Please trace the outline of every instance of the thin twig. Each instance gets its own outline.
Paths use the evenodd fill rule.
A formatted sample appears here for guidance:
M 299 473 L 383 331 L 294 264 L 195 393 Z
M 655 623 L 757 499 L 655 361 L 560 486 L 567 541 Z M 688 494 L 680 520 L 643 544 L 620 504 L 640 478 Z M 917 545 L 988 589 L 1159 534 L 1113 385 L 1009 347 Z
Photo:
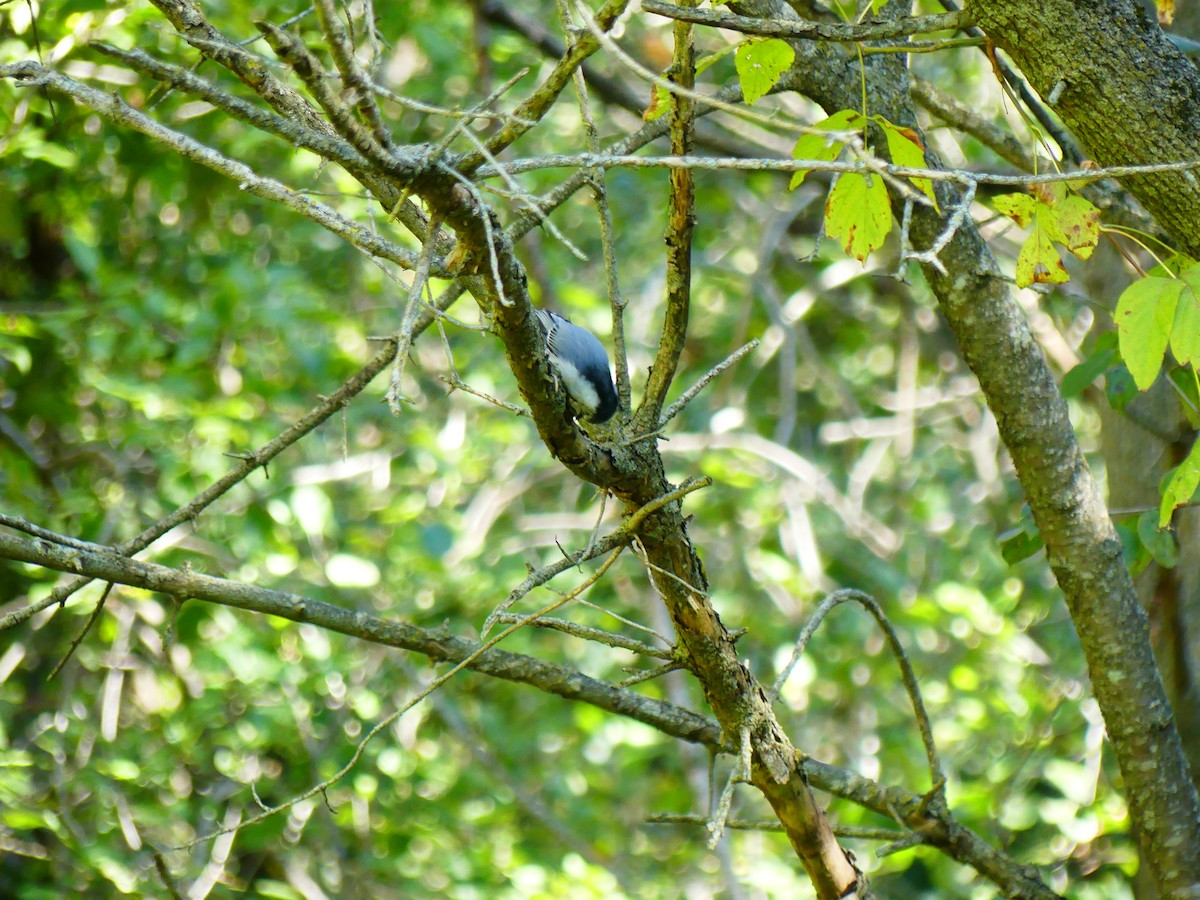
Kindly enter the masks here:
M 686 664 L 681 660 L 673 660 L 664 664 L 634 674 L 618 682 L 618 686 L 625 688 L 659 678 L 671 672 L 687 668 Z
M 617 546 L 624 546 L 630 542 L 644 518 L 669 503 L 679 500 L 688 493 L 712 485 L 712 478 L 706 477 L 690 479 L 683 485 L 647 503 L 630 516 L 612 533 L 596 541 L 589 541 L 589 548 L 579 551 L 531 573 L 489 615 L 482 626 L 481 635 L 486 636 L 500 616 L 531 591 L 581 562 L 603 554 Z
M 516 415 L 532 419 L 532 413 L 526 408 L 501 400 L 473 387 L 455 375 L 444 375 L 438 374 L 436 378 L 446 384 L 454 390 L 460 390 L 470 395 L 475 396 Z
M 61 534 L 27 521 L 22 518 L 0 513 L 0 525 L 8 527 L 48 541 L 79 549 L 110 549 L 103 545 L 96 544 Z
M 660 430 L 703 390 L 710 382 L 759 346 L 759 341 L 756 337 L 728 356 L 720 363 L 712 368 L 665 410 L 659 419 L 658 426 Z
M 533 126 L 521 123 L 536 123 L 541 121 L 570 81 L 572 74 L 583 62 L 600 48 L 601 43 L 588 33 L 583 33 L 574 41 L 545 80 L 514 112 L 514 118 L 487 141 L 487 149 L 494 154 L 498 154 L 526 133 Z M 597 29 L 603 34 L 625 10 L 629 0 L 606 0 L 605 4 L 596 14 L 598 22 Z M 483 162 L 480 154 L 473 154 L 462 160 L 459 167 L 464 171 L 471 173 Z
M 951 169 L 936 169 L 901 166 L 879 160 L 869 162 L 766 158 L 678 156 L 641 156 L 623 153 L 575 153 L 571 154 L 552 154 L 506 161 L 505 166 L 513 174 L 548 168 L 650 168 L 793 172 L 801 170 L 864 174 L 874 172 L 905 179 L 918 178 L 966 185 L 970 183 L 1020 187 L 1038 184 L 1066 183 L 1072 184 L 1124 178 L 1129 176 L 1200 169 L 1200 159 L 1021 175 Z M 499 174 L 482 166 L 476 173 L 478 177 L 495 177 Z M 577 190 L 587 176 L 581 173 Z
M 720 841 L 724 833 L 726 821 L 730 815 L 735 785 L 749 780 L 751 774 L 752 752 L 749 728 L 743 727 L 740 732 L 739 751 L 736 762 L 727 779 L 718 801 L 717 806 L 706 826 L 709 833 L 707 844 L 709 850 L 714 849 Z
M 562 632 L 581 639 L 595 642 L 664 660 L 672 660 L 674 655 L 672 650 L 659 648 L 615 633 L 565 620 L 543 617 L 530 622 L 531 626 Z M 507 612 L 495 617 L 498 623 L 507 624 L 519 621 L 524 618 Z
M 626 626 L 642 632 L 658 640 L 666 647 L 674 646 L 669 638 L 653 628 L 623 616 L 608 608 L 603 607 L 582 597 L 577 600 L 579 605 L 589 608 L 609 617 Z
M 389 408 L 393 415 L 399 416 L 401 412 L 402 392 L 402 380 L 414 338 L 414 329 L 422 295 L 428 284 L 429 270 L 440 222 L 436 214 L 430 220 L 428 235 L 421 248 L 399 329 L 396 336 L 397 350 L 393 361 L 391 379 L 386 398 Z
M 370 127 L 375 141 L 386 151 L 390 151 L 393 143 L 391 136 L 383 120 L 370 85 L 370 79 L 357 60 L 353 45 L 331 0 L 316 0 L 315 7 L 321 27 L 329 46 L 330 53 L 345 83 L 355 91 L 355 106 Z
M 841 589 L 830 594 L 823 599 L 799 635 L 791 657 L 771 687 L 770 697 L 777 698 L 812 636 L 830 611 L 844 602 L 856 602 L 865 608 L 877 622 L 884 634 L 901 670 L 902 680 L 910 700 L 925 749 L 933 787 L 930 796 L 940 796 L 945 780 L 928 715 L 925 708 L 919 685 L 900 639 L 883 609 L 874 598 L 864 592 L 853 589 Z
M 394 339 L 390 339 L 388 345 L 379 352 L 361 369 L 337 390 L 276 437 L 248 456 L 231 472 L 219 479 L 190 501 L 148 527 L 135 537 L 111 549 L 116 553 L 127 556 L 137 553 L 180 524 L 197 518 L 202 511 L 260 467 L 265 465 L 349 403 L 351 399 L 363 390 L 391 361 L 395 351 Z M 92 580 L 86 577 L 77 579 L 53 591 L 46 598 L 0 618 L 0 632 L 19 624 L 38 612 L 52 605 L 61 603 Z
M 47 677 L 46 681 L 52 681 L 62 669 L 70 659 L 98 619 L 115 585 L 115 582 L 108 582 L 96 604 L 83 627 L 71 642 L 66 652 Z
M 976 191 L 976 182 L 968 182 L 960 199 L 953 212 L 949 217 L 944 228 L 929 248 L 923 251 L 911 251 L 903 258 L 917 262 L 929 264 L 938 270 L 942 275 L 946 275 L 947 271 L 939 256 L 942 251 L 949 243 L 968 216 Z
M 365 252 L 385 258 L 407 269 L 415 268 L 416 254 L 345 218 L 330 207 L 312 200 L 271 178 L 259 175 L 239 160 L 232 159 L 184 134 L 169 128 L 128 106 L 117 96 L 97 90 L 30 61 L 0 66 L 0 78 L 12 77 L 21 85 L 45 84 L 109 119 L 164 144 L 182 156 L 205 166 L 234 181 L 240 189 L 266 200 L 277 202 L 324 227 Z
M 894 829 L 856 826 L 834 826 L 833 831 L 839 837 L 843 837 L 873 840 L 896 840 L 905 836 Z M 646 817 L 643 821 L 649 824 L 682 824 L 708 827 L 711 819 L 703 816 L 672 814 L 659 814 Z M 738 820 L 726 820 L 725 829 L 773 832 L 784 832 L 784 827 L 777 819 L 752 821 Z

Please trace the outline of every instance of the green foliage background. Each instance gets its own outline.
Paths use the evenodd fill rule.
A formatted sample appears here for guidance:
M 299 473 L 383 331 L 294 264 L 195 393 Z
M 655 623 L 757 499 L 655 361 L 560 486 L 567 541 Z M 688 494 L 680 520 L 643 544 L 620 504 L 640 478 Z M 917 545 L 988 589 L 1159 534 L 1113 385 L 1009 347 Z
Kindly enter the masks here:
M 925 693 L 958 816 L 1080 897 L 1119 897 L 1134 856 L 1070 623 L 1041 556 L 1008 568 L 996 539 L 1019 522 L 1021 500 L 985 408 L 922 286 L 897 286 L 886 255 L 865 272 L 833 250 L 807 263 L 827 183 L 814 176 L 793 196 L 784 176 L 699 172 L 695 299 L 680 391 L 752 335 L 763 347 L 707 390 L 674 424 L 665 447 L 673 481 L 706 473 L 716 484 L 686 502 L 719 608 L 758 677 L 770 681 L 820 595 L 837 585 L 873 592 L 899 629 Z M 392 277 L 329 233 L 70 103 L 0 81 L 0 497 L 3 510 L 86 540 L 116 544 L 188 500 L 229 469 L 228 454 L 263 445 L 349 376 L 372 354 L 371 336 L 395 332 L 406 292 Z M 63 672 L 46 682 L 101 594 L 97 585 L 0 639 L 0 886 L 18 898 L 162 893 L 150 855 L 257 812 L 251 786 L 266 804 L 281 802 L 340 769 L 366 731 L 435 674 L 424 660 L 290 623 L 119 587 Z M 722 855 L 705 851 L 702 829 L 645 824 L 646 815 L 706 810 L 707 756 L 630 721 L 466 672 L 374 741 L 355 770 L 327 795 L 237 834 L 166 856 L 182 885 L 202 877 L 213 858 L 229 854 L 214 895 L 304 896 L 306 878 L 331 896 L 576 897 L 708 895 L 734 880 L 759 896 L 803 896 L 809 888 L 782 836 L 735 832 Z M 143 557 L 470 635 L 527 571 L 587 542 L 600 500 L 552 460 L 528 422 L 442 385 L 447 355 L 433 330 L 416 345 L 402 417 L 382 405 L 385 377 L 339 416 Z M 914 791 L 929 787 L 913 718 L 880 632 L 863 613 L 844 607 L 823 625 L 778 705 L 782 723 L 806 753 Z M 320 194 L 355 191 L 343 173 L 150 83 L 125 78 L 81 45 L 94 37 L 191 65 L 197 58 L 150 6 L 68 1 L 37 12 L 41 56 L 267 175 Z M 444 106 L 470 105 L 485 94 L 463 39 L 473 28 L 468 4 L 376 4 L 397 92 Z M 637 398 L 661 318 L 664 173 L 609 172 Z M 580 193 L 553 220 L 592 260 L 582 265 L 544 230 L 522 244 L 535 292 L 604 336 L 610 331 L 601 246 L 592 202 Z M 990 884 L 929 849 L 875 857 L 876 843 L 849 841 L 882 896 L 993 897 Z M 504 644 L 615 682 L 652 664 L 621 651 L 525 629 Z M 659 629 L 670 628 L 640 566 L 629 556 L 586 596 L 600 608 Z M 446 342 L 466 382 L 503 399 L 519 400 L 494 338 L 448 324 Z M 585 140 L 567 95 L 516 155 L 579 151 Z M 533 64 L 516 97 L 536 83 L 539 59 L 518 37 L 495 29 L 487 53 L 495 84 Z M 36 568 L 0 562 L 0 601 L 12 608 L 45 595 L 57 579 Z M 253 34 L 252 19 L 286 20 L 295 6 L 204 4 L 213 22 L 236 40 Z M 37 55 L 26 3 L 0 8 L 0 60 Z M 399 141 L 437 141 L 448 121 L 388 106 Z M 981 64 L 966 52 L 919 61 L 970 89 Z M 670 676 L 637 688 L 703 711 L 703 697 L 684 677 Z M 814 463 L 854 514 L 838 515 L 813 482 L 790 471 L 791 453 Z M 346 194 L 322 199 L 400 239 L 380 210 Z M 911 444 L 897 406 L 903 365 L 916 364 Z M 670 35 L 636 16 L 624 43 L 650 48 Z M 573 605 L 573 620 L 638 635 L 598 609 Z M 835 823 L 886 826 L 881 818 L 834 800 Z M 765 818 L 767 807 L 748 789 L 739 792 L 736 818 Z M 535 195 L 557 184 L 565 173 L 548 169 L 521 177 Z M 602 141 L 628 131 L 628 113 L 601 118 Z M 248 92 L 209 62 L 198 71 L 242 96 Z M 729 57 L 705 73 L 716 84 L 735 77 Z M 1080 409 L 1084 440 L 1094 439 L 1095 421 Z M 451 312 L 477 322 L 469 298 Z M 519 208 L 496 198 L 504 218 Z

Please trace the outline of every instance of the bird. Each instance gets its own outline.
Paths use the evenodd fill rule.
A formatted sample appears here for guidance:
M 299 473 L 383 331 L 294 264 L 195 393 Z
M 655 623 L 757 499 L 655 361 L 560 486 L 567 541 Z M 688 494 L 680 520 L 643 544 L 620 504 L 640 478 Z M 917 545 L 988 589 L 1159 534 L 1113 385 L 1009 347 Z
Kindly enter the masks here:
M 533 308 L 544 338 L 548 355 L 554 369 L 572 401 L 587 414 L 591 423 L 600 424 L 610 419 L 618 408 L 618 399 L 611 374 L 608 355 L 603 345 L 590 331 L 573 323 L 565 317 L 548 310 Z

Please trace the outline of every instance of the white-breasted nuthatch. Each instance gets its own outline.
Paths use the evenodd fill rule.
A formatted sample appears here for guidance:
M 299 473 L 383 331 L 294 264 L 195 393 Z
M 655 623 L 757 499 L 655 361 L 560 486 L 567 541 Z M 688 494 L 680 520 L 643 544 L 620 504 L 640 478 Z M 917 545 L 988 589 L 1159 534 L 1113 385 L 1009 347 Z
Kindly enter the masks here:
M 611 375 L 607 353 L 602 343 L 590 332 L 556 313 L 538 308 L 533 308 L 544 337 L 549 358 L 568 395 L 588 416 L 590 421 L 597 424 L 609 420 L 618 408 L 618 399 Z

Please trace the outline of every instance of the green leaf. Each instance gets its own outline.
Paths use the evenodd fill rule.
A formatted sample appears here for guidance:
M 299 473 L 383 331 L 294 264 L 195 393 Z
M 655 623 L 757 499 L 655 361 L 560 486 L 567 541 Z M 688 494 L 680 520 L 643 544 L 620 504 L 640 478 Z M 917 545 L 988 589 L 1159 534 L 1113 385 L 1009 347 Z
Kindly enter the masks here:
M 916 130 L 897 126 L 881 116 L 877 116 L 873 119 L 884 131 L 892 161 L 897 165 L 913 168 L 926 168 L 924 149 Z M 937 209 L 936 197 L 930 179 L 913 177 L 911 180 L 914 186 L 929 198 Z
M 1168 376 L 1185 402 L 1179 407 L 1192 429 L 1200 430 L 1200 414 L 1196 411 L 1200 409 L 1200 386 L 1197 382 L 1197 371 L 1194 367 L 1173 367 L 1168 370 Z
M 1170 348 L 1177 361 L 1183 365 L 1200 362 L 1200 300 L 1197 295 L 1200 290 L 1200 269 L 1193 268 L 1184 274 L 1181 279 L 1184 285 L 1177 304 L 1171 331 Z
M 1184 286 L 1182 280 L 1158 277 L 1147 277 L 1133 283 L 1120 296 L 1114 316 L 1118 330 L 1121 354 L 1140 391 L 1148 389 L 1160 372 L 1174 321 L 1177 303 Z
M 836 159 L 842 149 L 842 144 L 821 132 L 830 132 L 856 130 L 862 127 L 864 119 L 856 110 L 842 110 L 812 126 L 814 130 L 800 136 L 793 150 L 793 159 L 809 159 L 827 162 Z M 789 189 L 793 190 L 800 185 L 811 170 L 804 169 L 795 171 L 789 184 Z
M 1123 552 L 1130 574 L 1135 575 L 1145 569 L 1151 560 L 1151 557 L 1137 534 L 1136 524 L 1124 521 L 1116 523 L 1116 530 L 1123 547 Z
M 1102 348 L 1098 348 L 1067 373 L 1062 380 L 1061 391 L 1065 398 L 1069 398 L 1079 395 L 1094 381 L 1108 370 L 1117 359 L 1117 351 L 1115 347 L 1110 345 Z
M 1143 546 L 1155 561 L 1164 568 L 1172 568 L 1177 564 L 1179 556 L 1179 549 L 1173 534 L 1161 526 L 1156 525 L 1154 512 L 1150 510 L 1139 516 L 1137 523 L 1138 536 Z
M 870 253 L 881 246 L 892 226 L 890 201 L 882 177 L 872 174 L 844 173 L 839 177 L 826 202 L 826 234 L 840 241 L 846 253 L 864 262 Z
M 1147 275 L 1151 276 L 1182 277 L 1189 271 L 1197 266 L 1197 261 L 1180 252 L 1166 258 L 1162 264 L 1158 264 L 1147 270 Z
M 1043 542 L 1039 534 L 1029 534 L 1021 531 L 1006 537 L 1002 536 L 1000 544 L 1001 554 L 1006 563 L 1011 566 L 1033 556 L 1043 548 Z
M 751 105 L 770 91 L 794 62 L 795 52 L 785 41 L 773 38 L 765 40 L 750 40 L 739 45 L 735 53 L 735 63 L 741 84 L 742 92 L 747 103 Z
M 1019 254 L 1016 281 L 1022 287 L 1037 283 L 1063 283 L 1069 278 L 1054 244 L 1060 244 L 1083 260 L 1089 258 L 1098 242 L 1100 231 L 1100 211 L 1084 198 L 1070 194 L 1066 185 L 1056 184 L 1039 190 L 1036 195 L 1024 194 L 1008 194 L 997 197 L 993 202 L 997 210 L 1013 219 L 1021 227 L 1034 227 Z
M 1169 524 L 1174 509 L 1191 501 L 1200 485 L 1200 441 L 1196 441 L 1184 461 L 1173 471 L 1164 490 L 1159 513 L 1159 527 L 1164 528 Z
M 734 52 L 738 49 L 739 45 L 731 44 L 713 53 L 705 55 L 697 59 L 695 67 L 695 74 L 700 75 L 717 62 Z
M 1124 362 L 1107 371 L 1105 388 L 1107 400 L 1115 411 L 1122 412 L 1128 404 L 1138 393 L 1138 389 Z
M 1025 503 L 1022 507 L 1018 526 L 1003 533 L 999 536 L 1002 557 L 1011 567 L 1035 554 L 1045 546 L 1029 505 Z

